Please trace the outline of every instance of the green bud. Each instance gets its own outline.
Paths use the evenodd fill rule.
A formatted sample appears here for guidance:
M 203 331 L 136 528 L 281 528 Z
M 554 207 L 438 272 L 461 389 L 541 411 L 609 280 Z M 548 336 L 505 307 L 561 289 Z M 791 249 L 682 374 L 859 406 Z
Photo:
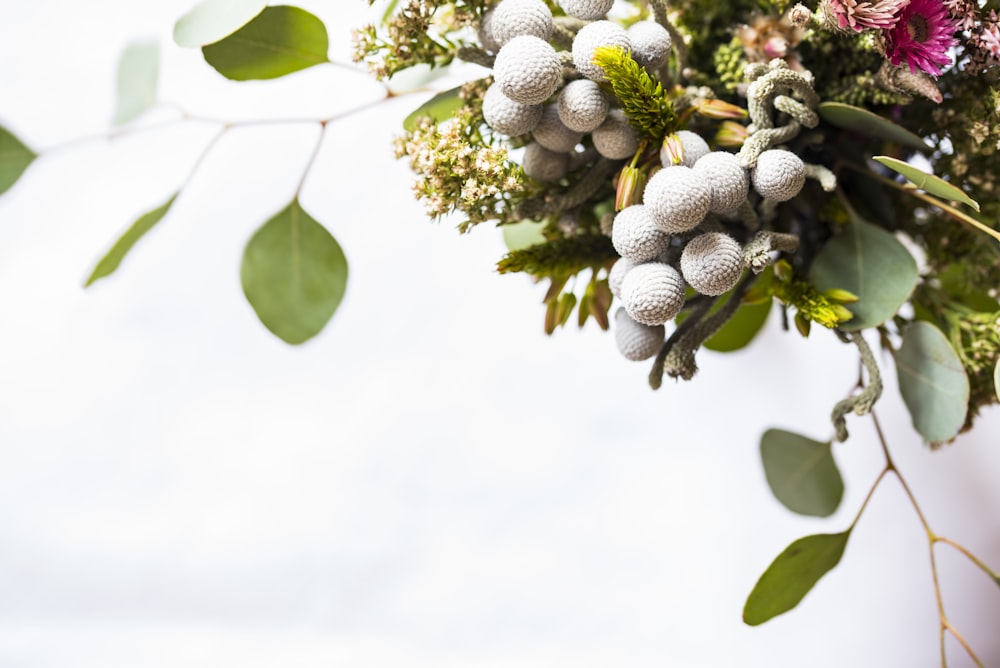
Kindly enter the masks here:
M 630 166 L 624 166 L 621 171 L 618 179 L 615 206 L 615 211 L 620 211 L 627 207 L 640 202 L 646 183 L 646 178 L 642 171 L 637 168 Z
M 830 308 L 833 313 L 839 322 L 843 322 L 851 319 L 855 316 L 850 310 L 840 304 L 834 304 L 830 304 Z
M 811 329 L 811 322 L 801 312 L 797 312 L 794 318 L 795 325 L 800 334 L 804 337 L 808 337 Z
M 823 294 L 828 299 L 833 302 L 840 304 L 850 304 L 858 301 L 859 297 L 853 293 L 842 289 L 833 288 L 825 291 Z

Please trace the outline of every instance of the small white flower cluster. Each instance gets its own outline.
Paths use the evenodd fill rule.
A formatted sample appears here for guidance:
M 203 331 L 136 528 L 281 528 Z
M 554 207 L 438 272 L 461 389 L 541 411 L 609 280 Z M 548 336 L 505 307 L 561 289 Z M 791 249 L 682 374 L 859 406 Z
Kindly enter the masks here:
M 479 27 L 479 37 L 484 49 L 496 54 L 493 67 L 494 82 L 483 99 L 483 114 L 487 124 L 496 132 L 512 137 L 530 134 L 533 141 L 528 145 L 522 166 L 527 175 L 539 181 L 556 181 L 564 175 L 585 135 L 589 133 L 597 152 L 605 158 L 616 160 L 631 158 L 639 147 L 638 137 L 622 111 L 611 107 L 612 102 L 599 84 L 605 80 L 603 70 L 592 62 L 595 49 L 601 46 L 618 46 L 630 51 L 640 65 L 658 68 L 670 55 L 671 39 L 665 28 L 652 21 L 641 21 L 627 29 L 605 18 L 614 0 L 563 0 L 559 3 L 569 16 L 591 22 L 579 29 L 573 40 L 571 52 L 573 67 L 586 78 L 571 80 L 564 85 L 563 60 L 549 41 L 554 29 L 552 13 L 542 0 L 503 0 L 484 15 Z
M 685 302 L 685 290 L 689 286 L 701 294 L 713 297 L 724 294 L 736 286 L 744 271 L 743 249 L 738 241 L 722 231 L 714 215 L 732 218 L 746 202 L 752 175 L 740 165 L 736 155 L 722 151 L 710 151 L 706 143 L 695 133 L 682 131 L 675 134 L 675 143 L 683 146 L 682 150 L 663 157 L 664 167 L 650 177 L 643 193 L 642 203 L 626 207 L 615 216 L 612 227 L 612 243 L 621 257 L 609 271 L 609 288 L 624 306 L 616 313 L 616 342 L 621 353 L 629 360 L 642 360 L 654 356 L 663 342 L 665 324 L 679 313 Z

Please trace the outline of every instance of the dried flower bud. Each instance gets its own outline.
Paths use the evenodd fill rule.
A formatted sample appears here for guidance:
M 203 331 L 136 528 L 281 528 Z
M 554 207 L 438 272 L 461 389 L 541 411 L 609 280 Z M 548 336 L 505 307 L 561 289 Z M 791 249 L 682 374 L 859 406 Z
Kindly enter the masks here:
M 618 24 L 605 20 L 600 20 L 589 24 L 580 29 L 573 40 L 572 51 L 573 63 L 579 72 L 589 79 L 600 82 L 605 80 L 605 75 L 602 68 L 593 63 L 594 50 L 601 46 L 617 46 L 630 51 L 632 47 L 626 30 Z
M 660 153 L 661 164 L 665 167 L 681 165 L 689 167 L 693 166 L 698 159 L 710 151 L 708 144 L 696 133 L 685 130 L 680 130 L 666 137 L 663 142 Z
M 744 118 L 749 114 L 746 110 L 738 106 L 722 100 L 721 99 L 701 99 L 695 106 L 696 111 L 700 114 L 706 117 L 716 119 L 737 119 Z
M 639 204 L 624 209 L 616 215 L 612 229 L 612 242 L 618 254 L 637 264 L 655 259 L 666 249 L 670 242 L 670 236 L 657 226 L 647 206 Z
M 630 317 L 624 307 L 620 307 L 615 313 L 615 338 L 618 349 L 625 358 L 632 361 L 642 361 L 655 356 L 663 343 L 665 336 L 665 325 L 648 326 L 637 322 Z
M 656 22 L 647 20 L 637 22 L 628 28 L 627 33 L 632 44 L 632 55 L 635 61 L 641 66 L 655 68 L 659 67 L 665 63 L 671 54 L 672 40 L 669 33 L 663 26 Z
M 644 192 L 644 203 L 649 209 L 657 225 L 667 233 L 674 234 L 691 230 L 703 220 L 708 211 L 711 200 L 711 193 L 704 181 L 688 167 L 676 166 L 662 169 L 649 179 Z
M 733 288 L 739 280 L 743 270 L 742 250 L 738 242 L 726 234 L 717 232 L 711 232 L 698 235 L 689 241 L 685 247 L 680 260 L 681 271 L 686 281 L 701 294 L 715 296 L 723 294 Z
M 616 211 L 620 211 L 631 205 L 639 203 L 646 184 L 646 178 L 644 173 L 635 167 L 627 166 L 622 168 L 618 178 L 615 207 Z
M 582 139 L 583 134 L 572 130 L 565 126 L 560 119 L 556 105 L 550 105 L 543 108 L 541 117 L 532 134 L 536 142 L 550 150 L 563 153 L 567 153 L 573 150 Z
M 562 66 L 560 60 L 553 47 L 545 41 L 535 36 L 523 35 L 512 39 L 502 47 L 496 57 L 493 71 L 495 82 L 506 97 L 526 105 L 540 104 L 553 94 L 562 82 Z
M 629 316 L 640 323 L 651 326 L 662 325 L 676 316 L 684 305 L 685 297 L 685 283 L 679 272 L 670 265 L 657 262 L 636 265 L 624 277 L 621 288 L 623 305 Z
M 740 148 L 746 140 L 749 135 L 747 128 L 741 124 L 730 121 L 724 121 L 720 126 L 715 137 L 715 142 L 718 147 L 723 148 Z
M 806 176 L 806 170 L 803 161 L 795 154 L 787 150 L 775 149 L 769 149 L 761 153 L 757 160 L 756 167 L 752 170 L 751 179 L 755 190 L 764 197 L 779 202 L 788 200 L 796 196 L 801 190 L 804 184 Z
M 526 146 L 522 162 L 522 168 L 525 174 L 539 181 L 546 182 L 557 181 L 567 172 L 568 154 L 560 152 L 554 152 L 535 142 L 531 142 Z
M 494 7 L 489 26 L 494 40 L 501 47 L 515 37 L 530 35 L 548 42 L 553 29 L 553 19 L 551 11 L 543 0 L 503 0 Z

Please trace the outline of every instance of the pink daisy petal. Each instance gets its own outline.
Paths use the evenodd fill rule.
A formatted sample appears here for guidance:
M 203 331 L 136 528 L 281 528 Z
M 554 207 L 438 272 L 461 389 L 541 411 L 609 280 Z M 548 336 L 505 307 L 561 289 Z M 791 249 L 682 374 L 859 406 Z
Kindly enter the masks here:
M 900 12 L 894 27 L 884 31 L 886 46 L 886 56 L 893 65 L 899 66 L 905 60 L 912 73 L 918 69 L 936 76 L 941 73 L 940 67 L 952 63 L 947 51 L 957 43 L 953 35 L 956 30 L 956 24 L 948 15 L 942 0 L 911 0 Z

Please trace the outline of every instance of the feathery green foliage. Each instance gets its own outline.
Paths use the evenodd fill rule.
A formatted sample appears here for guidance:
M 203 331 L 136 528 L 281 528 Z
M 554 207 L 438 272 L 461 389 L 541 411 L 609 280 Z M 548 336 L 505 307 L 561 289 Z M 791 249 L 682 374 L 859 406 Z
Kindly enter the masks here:
M 574 274 L 588 267 L 596 267 L 610 263 L 619 258 L 608 236 L 600 234 L 583 234 L 554 240 L 510 252 L 497 263 L 499 273 L 524 272 L 537 276 L 549 277 Z
M 655 140 L 660 140 L 669 133 L 677 129 L 678 117 L 667 97 L 662 85 L 632 58 L 630 52 L 624 48 L 613 46 L 603 46 L 595 49 L 592 61 L 603 69 L 610 85 L 624 112 L 637 132 Z

